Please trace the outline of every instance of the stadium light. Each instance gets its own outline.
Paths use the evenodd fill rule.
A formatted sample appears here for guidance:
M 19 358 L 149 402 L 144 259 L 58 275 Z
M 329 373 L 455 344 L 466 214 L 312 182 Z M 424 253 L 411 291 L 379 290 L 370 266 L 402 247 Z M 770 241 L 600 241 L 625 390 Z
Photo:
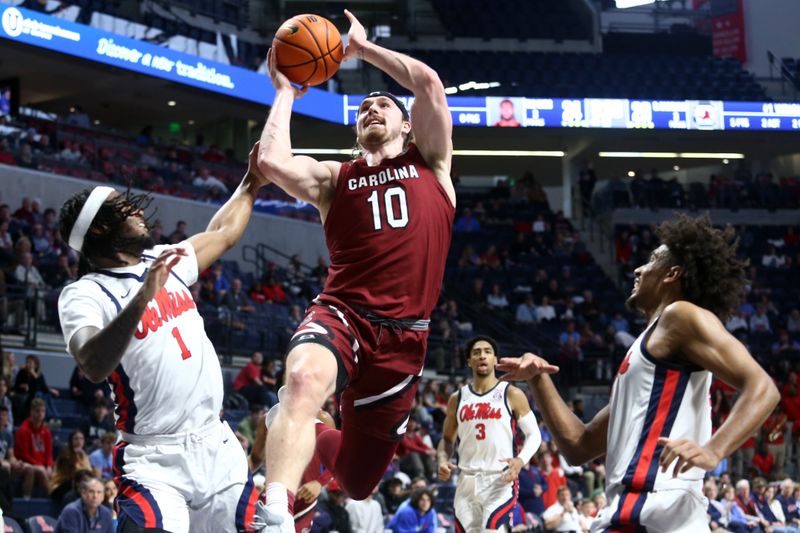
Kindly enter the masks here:
M 744 159 L 745 155 L 741 153 L 722 153 L 688 152 L 599 152 L 599 157 L 604 158 L 655 158 L 700 159 L 733 159 Z

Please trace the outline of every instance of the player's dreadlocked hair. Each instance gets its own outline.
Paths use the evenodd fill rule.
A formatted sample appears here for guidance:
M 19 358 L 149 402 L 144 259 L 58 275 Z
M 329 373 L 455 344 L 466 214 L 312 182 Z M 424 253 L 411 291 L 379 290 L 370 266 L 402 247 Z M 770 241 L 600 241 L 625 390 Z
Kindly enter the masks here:
M 708 216 L 693 218 L 680 214 L 675 221 L 662 223 L 658 228 L 656 233 L 661 242 L 666 245 L 672 258 L 673 265 L 678 265 L 682 267 L 681 285 L 684 298 L 691 302 L 712 312 L 723 321 L 729 317 L 742 294 L 745 281 L 744 272 L 747 262 L 736 257 L 736 248 L 739 240 L 735 239 L 733 229 L 729 226 L 722 230 L 713 228 Z
M 147 209 L 153 199 L 147 194 L 133 195 L 129 188 L 126 193 L 104 201 L 93 220 L 91 225 L 85 236 L 79 263 L 79 275 L 83 275 L 92 269 L 92 259 L 99 257 L 113 258 L 132 243 L 134 239 L 122 237 L 119 230 L 127 218 Z M 59 219 L 60 233 L 65 242 L 69 242 L 69 236 L 80 213 L 92 190 L 87 189 L 73 195 L 61 208 Z

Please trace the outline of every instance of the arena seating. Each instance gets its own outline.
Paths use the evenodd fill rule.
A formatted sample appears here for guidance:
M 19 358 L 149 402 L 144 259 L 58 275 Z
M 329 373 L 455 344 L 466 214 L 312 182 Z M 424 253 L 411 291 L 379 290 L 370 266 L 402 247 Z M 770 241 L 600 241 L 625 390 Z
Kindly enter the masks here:
M 561 97 L 636 98 L 671 100 L 692 99 L 713 99 L 755 101 L 768 100 L 764 90 L 736 59 L 707 56 L 686 57 L 667 55 L 657 55 L 520 52 L 413 50 L 407 52 L 429 64 L 438 72 L 446 86 L 457 86 L 468 81 L 483 82 L 499 82 L 501 86 L 481 91 L 482 95 Z M 385 76 L 391 91 L 404 95 L 407 91 Z

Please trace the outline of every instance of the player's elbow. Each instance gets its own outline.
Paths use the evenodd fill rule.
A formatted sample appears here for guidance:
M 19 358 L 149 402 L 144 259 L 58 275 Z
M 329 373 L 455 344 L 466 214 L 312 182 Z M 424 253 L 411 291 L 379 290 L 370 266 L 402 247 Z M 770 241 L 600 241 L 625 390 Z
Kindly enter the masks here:
M 762 384 L 763 390 L 761 394 L 761 397 L 765 398 L 765 402 L 770 406 L 770 413 L 779 402 L 780 400 L 780 393 L 777 387 L 772 379 L 767 377 L 767 380 L 762 380 Z
M 433 93 L 444 93 L 444 86 L 437 72 L 426 65 L 422 65 L 419 70 L 415 78 L 416 89 L 427 91 Z

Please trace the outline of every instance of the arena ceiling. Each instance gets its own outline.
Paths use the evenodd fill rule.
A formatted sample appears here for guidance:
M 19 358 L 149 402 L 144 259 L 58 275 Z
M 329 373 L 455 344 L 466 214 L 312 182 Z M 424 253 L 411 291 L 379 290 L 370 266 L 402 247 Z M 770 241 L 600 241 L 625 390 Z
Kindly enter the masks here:
M 233 121 L 249 122 L 258 130 L 269 109 L 259 105 L 202 91 L 163 80 L 7 41 L 0 41 L 0 79 L 20 77 L 21 104 L 64 115 L 72 104 L 79 103 L 92 119 L 100 120 L 101 126 L 136 132 L 148 123 L 164 131 L 169 123 L 179 122 L 193 140 L 192 129 Z M 622 174 L 633 168 L 669 170 L 677 163 L 685 168 L 709 164 L 713 160 L 640 159 L 636 160 L 597 158 L 600 151 L 651 152 L 732 152 L 745 154 L 748 159 L 767 161 L 777 156 L 798 153 L 797 135 L 790 132 L 716 132 L 648 130 L 522 129 L 494 129 L 459 127 L 454 134 L 454 146 L 461 149 L 500 150 L 549 150 L 564 151 L 578 162 L 591 160 L 599 176 L 607 177 L 614 173 Z M 517 175 L 531 169 L 545 184 L 554 185 L 561 182 L 562 158 L 522 157 L 474 157 L 462 156 L 455 159 L 455 167 L 461 174 L 480 175 Z M 307 148 L 349 148 L 353 141 L 353 131 L 349 128 L 297 115 L 292 126 L 293 146 Z M 173 108 L 166 105 L 171 99 L 177 103 Z

